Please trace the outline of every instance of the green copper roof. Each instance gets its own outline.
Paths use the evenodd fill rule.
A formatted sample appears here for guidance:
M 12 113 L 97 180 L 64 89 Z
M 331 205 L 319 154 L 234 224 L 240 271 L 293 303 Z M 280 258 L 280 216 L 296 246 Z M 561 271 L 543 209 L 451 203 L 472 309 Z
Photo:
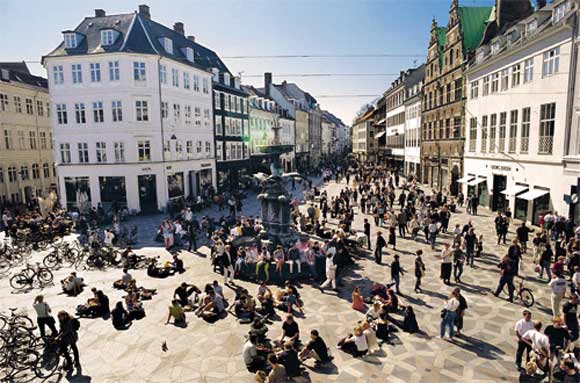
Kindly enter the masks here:
M 486 25 L 492 13 L 493 7 L 459 7 L 458 12 L 460 20 L 463 40 L 463 47 L 465 52 L 473 50 L 478 46 L 481 41 Z
M 447 28 L 445 27 L 437 27 L 436 29 L 437 39 L 439 58 L 439 62 L 441 69 L 443 66 L 443 60 L 444 58 L 443 53 L 444 47 L 446 43 L 446 38 Z

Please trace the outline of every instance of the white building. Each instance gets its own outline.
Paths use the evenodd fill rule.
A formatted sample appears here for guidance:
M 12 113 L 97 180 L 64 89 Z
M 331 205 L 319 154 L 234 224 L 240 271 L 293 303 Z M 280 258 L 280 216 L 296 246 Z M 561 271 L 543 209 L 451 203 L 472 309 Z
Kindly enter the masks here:
M 421 117 L 422 94 L 419 87 L 416 93 L 410 96 L 405 102 L 405 139 L 404 148 L 405 174 L 409 175 L 413 175 L 417 177 L 417 179 L 421 179 L 420 154 L 420 139 Z
M 568 143 L 567 136 L 567 113 L 569 109 L 569 75 L 571 68 L 572 37 L 574 26 L 570 25 L 570 19 L 572 1 L 555 1 L 510 28 L 477 50 L 475 62 L 466 72 L 469 96 L 466 106 L 465 176 L 461 179 L 464 195 L 478 194 L 480 203 L 494 210 L 501 210 L 509 206 L 516 217 L 537 223 L 540 215 L 552 209 L 563 215 L 569 214 L 569 206 L 565 201 L 566 196 L 571 194 L 571 185 L 576 185 L 576 174 L 564 171 L 563 160 Z
M 183 24 L 176 23 L 173 30 L 151 20 L 148 6 L 139 6 L 139 12 L 107 16 L 103 10 L 95 10 L 95 16 L 86 18 L 73 30 L 63 31 L 63 42 L 54 50 L 43 58 L 43 64 L 48 71 L 58 177 L 62 205 L 71 208 L 86 200 L 94 207 L 101 203 L 105 209 L 126 206 L 132 211 L 147 211 L 164 210 L 169 200 L 199 195 L 215 184 L 216 177 L 214 149 L 211 74 L 209 68 L 223 65 L 215 53 L 195 43 L 193 38 L 184 37 Z

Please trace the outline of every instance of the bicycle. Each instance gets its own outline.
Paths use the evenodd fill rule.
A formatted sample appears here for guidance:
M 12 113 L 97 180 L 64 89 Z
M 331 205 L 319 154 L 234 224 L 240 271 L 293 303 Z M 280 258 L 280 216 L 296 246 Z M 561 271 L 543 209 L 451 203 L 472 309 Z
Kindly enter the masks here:
M 41 287 L 48 285 L 52 283 L 54 278 L 52 272 L 48 268 L 40 266 L 40 263 L 36 262 L 36 267 L 32 267 L 28 263 L 25 268 L 10 278 L 10 284 L 13 289 L 20 290 L 32 288 L 35 280 L 36 279 Z
M 0 313 L 0 333 L 10 327 L 16 325 L 22 326 L 31 330 L 35 328 L 33 320 L 25 314 L 16 314 L 15 312 L 18 308 L 8 308 L 11 312 L 10 316 L 5 315 Z
M 514 298 L 520 300 L 525 307 L 530 307 L 534 305 L 535 299 L 530 288 L 524 287 L 525 278 L 521 276 L 515 276 L 522 280 L 518 283 L 514 281 Z M 508 286 L 506 285 L 503 290 L 504 293 L 509 296 Z

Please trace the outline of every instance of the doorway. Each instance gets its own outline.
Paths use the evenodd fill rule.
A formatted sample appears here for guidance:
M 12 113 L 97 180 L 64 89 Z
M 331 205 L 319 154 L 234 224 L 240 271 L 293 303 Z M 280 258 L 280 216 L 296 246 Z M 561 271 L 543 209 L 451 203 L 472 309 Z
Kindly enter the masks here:
M 493 186 L 492 207 L 492 211 L 505 211 L 506 207 L 506 199 L 505 195 L 500 192 L 505 190 L 507 186 L 507 176 L 493 174 Z
M 457 165 L 454 165 L 452 170 L 451 173 L 451 178 L 450 191 L 451 195 L 456 196 L 458 195 L 459 189 L 459 184 L 457 181 L 459 178 L 459 169 Z
M 153 173 L 149 175 L 139 175 L 138 178 L 139 195 L 140 209 L 142 213 L 149 213 L 156 212 L 158 209 L 157 205 L 156 182 L 156 177 Z

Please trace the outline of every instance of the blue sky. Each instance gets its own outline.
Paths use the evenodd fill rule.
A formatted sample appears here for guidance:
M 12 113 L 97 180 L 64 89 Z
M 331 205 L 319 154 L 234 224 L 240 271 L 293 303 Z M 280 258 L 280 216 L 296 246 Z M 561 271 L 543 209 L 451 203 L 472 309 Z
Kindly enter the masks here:
M 259 86 L 263 84 L 263 77 L 249 77 L 244 75 L 261 75 L 267 71 L 272 72 L 276 83 L 286 80 L 295 83 L 315 96 L 336 95 L 380 95 L 396 76 L 369 77 L 282 77 L 276 74 L 335 73 L 361 74 L 366 73 L 393 74 L 423 62 L 429 37 L 432 17 L 445 24 L 451 0 L 218 0 L 197 1 L 175 0 L 168 1 L 144 0 L 151 8 L 152 18 L 171 27 L 176 20 L 185 23 L 185 32 L 196 36 L 196 41 L 214 50 L 221 56 L 305 54 L 339 55 L 372 54 L 421 55 L 418 57 L 386 58 L 297 58 L 275 59 L 223 59 L 233 73 L 243 72 L 244 83 Z M 93 8 L 103 8 L 109 14 L 134 12 L 140 2 L 112 0 L 90 1 L 0 0 L 0 61 L 30 60 L 35 61 L 58 45 L 62 38 L 61 31 L 75 27 L 84 17 L 93 15 Z M 359 108 L 374 97 L 317 97 L 322 107 L 337 115 L 348 125 Z M 460 0 L 460 5 L 492 5 L 494 0 Z M 45 75 L 44 70 L 39 64 L 30 64 L 34 74 Z

